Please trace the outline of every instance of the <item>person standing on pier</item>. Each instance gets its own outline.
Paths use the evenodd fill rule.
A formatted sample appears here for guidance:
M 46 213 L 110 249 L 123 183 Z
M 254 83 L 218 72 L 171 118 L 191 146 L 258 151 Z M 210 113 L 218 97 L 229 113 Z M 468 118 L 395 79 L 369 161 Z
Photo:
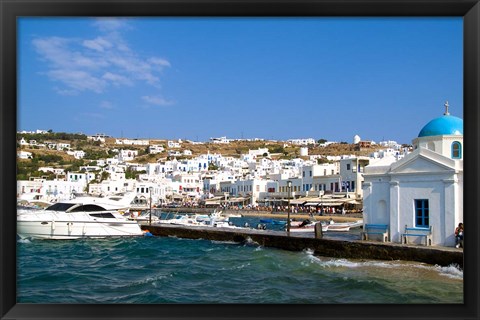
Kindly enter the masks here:
M 463 223 L 459 223 L 458 227 L 455 230 L 455 234 L 456 248 L 459 248 L 461 245 L 463 249 L 464 230 L 464 228 Z

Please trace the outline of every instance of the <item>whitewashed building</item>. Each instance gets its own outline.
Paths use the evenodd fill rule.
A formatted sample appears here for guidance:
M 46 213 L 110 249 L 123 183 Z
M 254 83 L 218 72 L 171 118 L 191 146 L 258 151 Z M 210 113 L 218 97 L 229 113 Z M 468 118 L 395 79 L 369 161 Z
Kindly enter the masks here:
M 224 137 L 212 138 L 210 138 L 210 142 L 212 143 L 219 144 L 229 144 L 230 142 L 230 141 L 225 135 Z
M 152 154 L 156 154 L 160 153 L 164 151 L 164 147 L 160 145 L 150 145 L 149 148 L 149 153 Z
M 138 154 L 138 151 L 136 150 L 123 150 L 123 149 L 119 151 L 118 158 L 119 161 L 130 161 L 134 159 Z
M 315 140 L 312 138 L 306 138 L 302 139 L 290 139 L 286 141 L 294 145 L 313 145 L 315 144 Z
M 87 140 L 97 141 L 103 143 L 105 143 L 106 139 L 107 136 L 104 134 L 97 133 L 96 135 L 92 136 L 87 136 Z
M 68 172 L 66 176 L 66 180 L 72 182 L 79 182 L 86 185 L 90 182 L 96 179 L 96 175 L 95 173 L 85 172 L 87 173 L 75 172 Z
M 35 195 L 34 199 L 38 200 L 49 201 L 66 199 L 70 199 L 74 193 L 82 193 L 86 191 L 86 184 L 82 180 L 74 181 L 35 179 L 31 180 L 21 180 L 17 181 L 17 198 L 21 199 L 28 195 Z
M 18 151 L 17 153 L 17 157 L 20 159 L 32 159 L 33 157 L 32 153 L 31 152 L 23 151 Z
M 115 144 L 124 145 L 129 145 L 144 146 L 148 146 L 150 142 L 148 141 L 150 140 L 143 140 L 133 139 L 135 140 L 127 139 L 116 139 L 115 142 Z
M 265 154 L 267 158 L 268 157 L 270 156 L 268 148 L 259 148 L 255 150 L 249 150 L 247 154 L 243 154 L 241 157 L 242 160 L 248 162 L 252 162 L 256 161 L 257 158 L 262 158 Z
M 130 192 L 134 191 L 136 182 L 134 179 L 125 179 L 121 180 L 105 180 L 99 183 L 92 183 L 88 185 L 88 190 L 89 194 L 106 196 L 115 194 L 119 193 Z
M 68 151 L 66 152 L 67 154 L 72 156 L 76 159 L 83 159 L 85 156 L 85 152 L 82 150 L 76 150 L 72 151 Z
M 45 173 L 49 172 L 58 175 L 63 175 L 65 173 L 65 169 L 61 168 L 45 167 L 41 167 L 37 170 L 40 171 L 45 172 Z
M 417 137 L 413 141 L 414 151 L 398 161 L 394 161 L 392 157 L 373 163 L 365 168 L 363 189 L 364 195 L 364 222 L 371 224 L 385 224 L 389 225 L 390 241 L 398 243 L 402 242 L 402 235 L 405 231 L 405 227 L 425 228 L 432 227 L 432 245 L 447 246 L 454 246 L 455 242 L 454 231 L 459 222 L 463 222 L 463 120 L 457 117 L 451 116 L 448 111 L 448 103 L 446 103 L 446 110 L 443 116 L 434 119 L 425 125 Z M 419 244 L 422 239 L 408 239 Z
M 341 192 L 349 192 L 354 194 L 356 198 L 362 198 L 363 196 L 362 184 L 364 179 L 363 174 L 371 159 L 367 157 L 358 156 L 360 157 L 352 156 L 354 157 L 346 157 L 340 160 L 340 168 Z
M 70 150 L 71 148 L 71 144 L 69 143 L 57 143 L 56 145 L 56 149 L 59 151 L 66 150 Z
M 26 146 L 30 144 L 22 137 L 18 143 L 22 146 Z
M 167 144 L 168 148 L 181 148 L 181 142 L 168 141 Z

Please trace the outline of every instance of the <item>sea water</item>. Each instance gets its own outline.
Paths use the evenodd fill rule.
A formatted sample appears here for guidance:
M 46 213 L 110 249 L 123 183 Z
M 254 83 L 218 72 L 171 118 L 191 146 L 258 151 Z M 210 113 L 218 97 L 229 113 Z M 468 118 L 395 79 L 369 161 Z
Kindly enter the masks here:
M 71 240 L 38 240 L 26 239 L 17 241 L 17 303 L 151 303 L 155 304 L 170 303 L 192 304 L 197 303 L 251 303 L 255 304 L 278 303 L 326 304 L 357 303 L 428 304 L 463 303 L 463 271 L 456 266 L 443 267 L 414 262 L 340 259 L 315 256 L 312 251 L 293 252 L 263 247 L 255 243 L 240 243 L 184 239 L 172 237 L 135 237 L 123 238 Z

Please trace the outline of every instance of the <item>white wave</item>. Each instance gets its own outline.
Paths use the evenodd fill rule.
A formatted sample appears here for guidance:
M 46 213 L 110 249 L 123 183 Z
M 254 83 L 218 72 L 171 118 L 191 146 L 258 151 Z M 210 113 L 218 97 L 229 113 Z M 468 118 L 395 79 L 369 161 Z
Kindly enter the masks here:
M 210 241 L 214 244 L 231 244 L 238 245 L 238 243 L 234 241 L 224 241 L 212 240 Z
M 30 239 L 26 238 L 24 239 L 18 239 L 17 242 L 20 243 L 31 243 Z
M 147 284 L 151 284 L 151 285 L 156 287 L 158 281 L 165 279 L 172 276 L 171 274 L 167 275 L 163 274 L 159 274 L 151 276 L 150 276 L 143 279 L 135 280 L 137 281 L 132 281 L 131 283 L 127 283 L 127 286 L 135 286 Z
M 342 267 L 350 268 L 369 267 L 392 268 L 399 268 L 405 266 L 401 262 L 376 260 L 351 260 L 344 258 L 336 258 L 318 257 L 314 255 L 314 251 L 310 249 L 307 249 L 303 251 L 307 256 L 310 263 L 317 263 L 324 267 L 331 267 L 335 268 Z
M 444 267 L 436 265 L 435 268 L 439 273 L 440 275 L 448 277 L 454 279 L 463 279 L 463 272 L 457 264 L 451 264 L 451 265 Z
M 314 255 L 314 250 L 310 249 L 306 249 L 302 252 L 305 256 L 306 254 L 307 262 L 311 264 L 314 263 L 318 264 L 323 267 L 351 267 L 349 268 L 358 267 L 359 263 L 350 260 L 334 258 L 320 257 Z
M 309 262 L 313 263 L 317 263 L 325 267 L 345 267 L 349 268 L 370 267 L 395 268 L 403 267 L 405 265 L 398 261 L 393 261 L 371 260 L 351 260 L 344 258 L 338 258 L 318 257 L 314 255 L 314 250 L 310 249 L 306 249 L 302 252 L 307 255 Z
M 244 263 L 246 264 L 237 265 L 239 266 L 234 266 L 227 268 L 223 267 L 219 269 L 222 271 L 225 271 L 238 270 L 242 269 L 246 267 L 249 267 L 250 265 L 250 263 Z
M 302 251 L 308 255 L 312 255 L 313 257 L 314 251 L 315 250 L 308 248 L 306 249 L 305 249 Z
M 444 267 L 436 265 L 434 266 L 418 262 L 402 261 L 398 260 L 394 261 L 372 260 L 366 260 L 358 261 L 341 258 L 333 258 L 319 257 L 315 256 L 313 250 L 307 249 L 302 252 L 307 255 L 308 263 L 312 264 L 313 263 L 317 264 L 325 268 L 372 268 L 395 269 L 416 268 L 439 272 L 438 274 L 454 279 L 463 279 L 463 271 L 459 266 L 455 264 Z
M 251 239 L 251 237 L 247 237 L 247 239 L 245 241 L 245 245 L 252 245 L 259 246 L 261 245 L 257 242 Z

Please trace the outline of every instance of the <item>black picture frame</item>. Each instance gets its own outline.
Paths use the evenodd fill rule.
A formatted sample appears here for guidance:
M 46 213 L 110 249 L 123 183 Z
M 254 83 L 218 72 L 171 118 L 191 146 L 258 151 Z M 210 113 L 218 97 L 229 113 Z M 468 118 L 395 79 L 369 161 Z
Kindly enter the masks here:
M 480 5 L 477 0 L 272 0 L 142 0 L 138 1 L 132 0 L 62 0 L 0 0 L 1 91 L 0 122 L 0 229 L 0 315 L 1 319 L 208 319 L 317 319 L 442 319 L 479 319 L 478 273 L 479 223 L 478 217 L 479 181 L 478 163 L 479 159 L 480 119 L 479 115 L 480 103 Z M 22 16 L 334 16 L 463 16 L 464 26 L 464 169 L 466 173 L 464 183 L 464 221 L 470 230 L 466 242 L 464 268 L 464 304 L 416 305 L 240 305 L 225 304 L 217 305 L 139 305 L 117 304 L 113 305 L 63 304 L 16 304 L 16 214 L 16 179 L 15 175 L 16 161 L 16 58 L 16 18 Z

